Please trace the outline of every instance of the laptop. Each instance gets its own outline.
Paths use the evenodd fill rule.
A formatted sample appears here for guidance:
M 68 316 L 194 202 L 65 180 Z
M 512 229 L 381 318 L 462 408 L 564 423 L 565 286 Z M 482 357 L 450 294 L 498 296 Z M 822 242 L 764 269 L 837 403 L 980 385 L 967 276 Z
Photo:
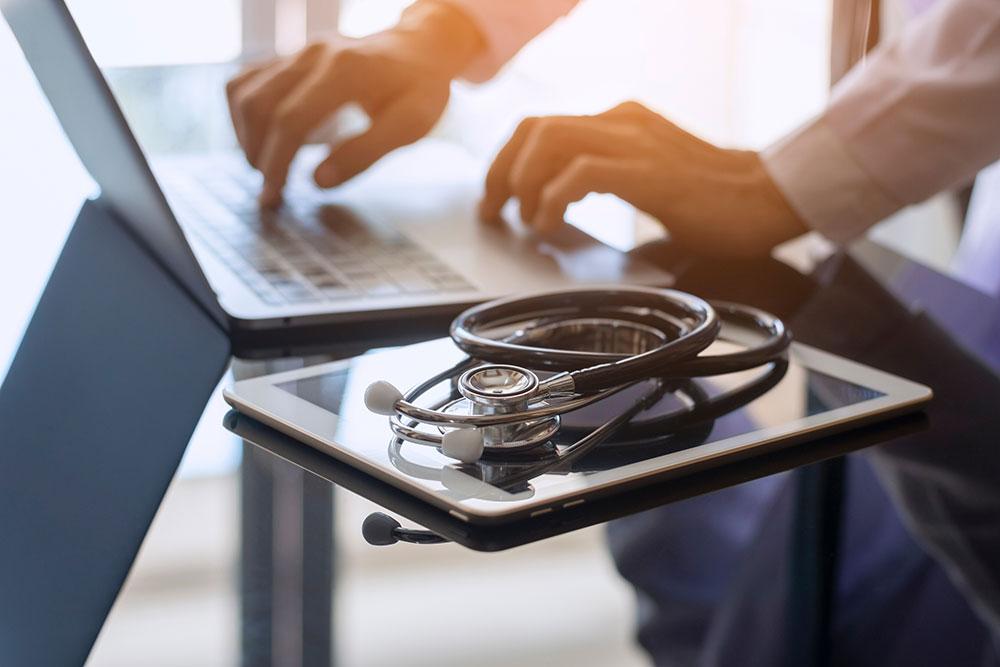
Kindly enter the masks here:
M 62 0 L 0 0 L 0 6 L 39 82 L 81 160 L 102 189 L 100 200 L 230 334 L 261 332 L 280 333 L 326 325 L 452 315 L 468 305 L 514 292 L 563 287 L 580 282 L 667 285 L 670 275 L 569 228 L 563 242 L 542 241 L 514 225 L 489 226 L 476 221 L 473 211 L 479 184 L 448 182 L 417 186 L 398 175 L 419 172 L 424 161 L 461 159 L 458 149 L 441 156 L 441 146 L 425 141 L 388 160 L 404 160 L 400 169 L 385 169 L 331 193 L 316 189 L 301 166 L 291 177 L 283 208 L 262 213 L 255 201 L 261 178 L 237 152 L 172 158 L 149 164 Z

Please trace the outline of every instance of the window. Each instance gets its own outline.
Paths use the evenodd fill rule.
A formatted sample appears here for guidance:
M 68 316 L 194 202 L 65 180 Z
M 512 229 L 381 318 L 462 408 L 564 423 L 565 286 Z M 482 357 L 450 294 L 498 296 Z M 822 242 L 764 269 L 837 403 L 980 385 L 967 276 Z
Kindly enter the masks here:
M 207 2 L 196 0 L 173 0 L 166 2 L 155 0 L 68 0 L 68 5 L 98 63 L 103 67 L 130 67 L 134 66 L 221 62 L 234 59 L 241 54 L 241 0 L 214 0 Z

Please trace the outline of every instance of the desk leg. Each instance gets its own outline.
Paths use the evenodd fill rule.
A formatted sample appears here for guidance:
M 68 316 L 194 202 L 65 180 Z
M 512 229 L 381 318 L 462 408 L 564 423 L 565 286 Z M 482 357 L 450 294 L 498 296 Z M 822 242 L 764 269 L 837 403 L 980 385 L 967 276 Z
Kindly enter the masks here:
M 792 526 L 789 595 L 786 622 L 787 665 L 823 667 L 831 664 L 832 642 L 831 634 L 837 581 L 838 551 L 844 494 L 846 459 L 840 457 L 795 470 L 796 500 Z
M 241 471 L 241 557 L 240 584 L 242 665 L 332 665 L 333 523 L 332 487 L 327 483 L 250 445 L 245 443 Z

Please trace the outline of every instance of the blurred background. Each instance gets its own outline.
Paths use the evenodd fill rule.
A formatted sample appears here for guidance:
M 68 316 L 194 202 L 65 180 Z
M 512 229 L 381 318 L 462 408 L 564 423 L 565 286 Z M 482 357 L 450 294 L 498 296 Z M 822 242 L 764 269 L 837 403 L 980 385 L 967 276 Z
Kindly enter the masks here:
M 452 104 L 432 135 L 440 140 L 460 144 L 483 165 L 525 114 L 597 112 L 626 99 L 636 99 L 706 139 L 729 146 L 761 148 L 822 108 L 828 89 L 829 0 L 584 0 L 578 9 L 521 52 L 495 80 L 483 85 L 455 84 Z M 645 658 L 632 644 L 633 602 L 631 591 L 615 573 L 598 528 L 495 555 L 476 554 L 454 546 L 375 549 L 361 542 L 358 526 L 372 506 L 349 493 L 338 493 L 335 508 L 336 545 L 335 640 L 337 662 L 348 665 L 451 664 L 642 665 Z M 358 37 L 391 25 L 408 2 L 396 0 L 278 0 L 68 0 L 71 9 L 147 153 L 233 147 L 221 85 L 242 63 L 293 50 L 333 30 Z M 243 446 L 219 427 L 225 408 L 217 395 L 208 410 L 92 655 L 93 665 L 230 665 L 239 661 L 239 468 Z M 81 201 L 95 188 L 61 131 L 5 23 L 0 23 L 0 82 L 5 92 L 0 117 L 0 188 L 9 242 L 0 244 L 0 287 L 4 309 L 0 332 L 0 377 L 2 377 Z M 940 268 L 947 268 L 959 235 L 956 212 L 945 197 L 905 211 L 871 232 L 887 245 Z M 476 639 L 498 628 L 516 639 L 504 656 L 482 656 Z M 596 232 L 623 247 L 643 239 L 643 222 Z

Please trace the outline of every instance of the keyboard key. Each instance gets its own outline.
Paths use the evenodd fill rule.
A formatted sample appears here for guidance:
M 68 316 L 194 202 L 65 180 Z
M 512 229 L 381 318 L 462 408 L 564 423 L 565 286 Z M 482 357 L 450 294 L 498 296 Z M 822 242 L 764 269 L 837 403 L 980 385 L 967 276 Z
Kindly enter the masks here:
M 291 302 L 306 302 L 319 300 L 319 296 L 311 290 L 300 284 L 287 284 L 285 285 L 277 286 L 279 293 Z
M 324 288 L 345 287 L 347 283 L 345 283 L 335 276 L 328 274 L 324 274 L 326 275 L 306 276 L 315 287 L 320 288 Z
M 282 269 L 278 268 L 256 267 L 259 273 L 268 283 L 273 284 L 286 281 L 290 278 L 290 274 Z
M 433 291 L 435 286 L 433 282 L 417 270 L 408 270 L 404 268 L 398 268 L 389 272 L 391 278 L 407 292 L 414 293 Z
M 472 291 L 476 289 L 465 280 L 459 278 L 455 280 L 440 281 L 436 283 L 437 288 L 443 291 L 451 292 Z
M 286 300 L 275 292 L 258 292 L 257 294 L 263 302 L 269 305 L 280 305 L 286 303 Z
M 321 289 L 322 294 L 329 299 L 340 299 L 353 297 L 358 295 L 356 291 L 347 286 L 333 286 L 327 287 Z
M 379 283 L 365 289 L 365 294 L 372 296 L 384 296 L 400 294 L 402 290 L 395 284 L 385 283 Z

